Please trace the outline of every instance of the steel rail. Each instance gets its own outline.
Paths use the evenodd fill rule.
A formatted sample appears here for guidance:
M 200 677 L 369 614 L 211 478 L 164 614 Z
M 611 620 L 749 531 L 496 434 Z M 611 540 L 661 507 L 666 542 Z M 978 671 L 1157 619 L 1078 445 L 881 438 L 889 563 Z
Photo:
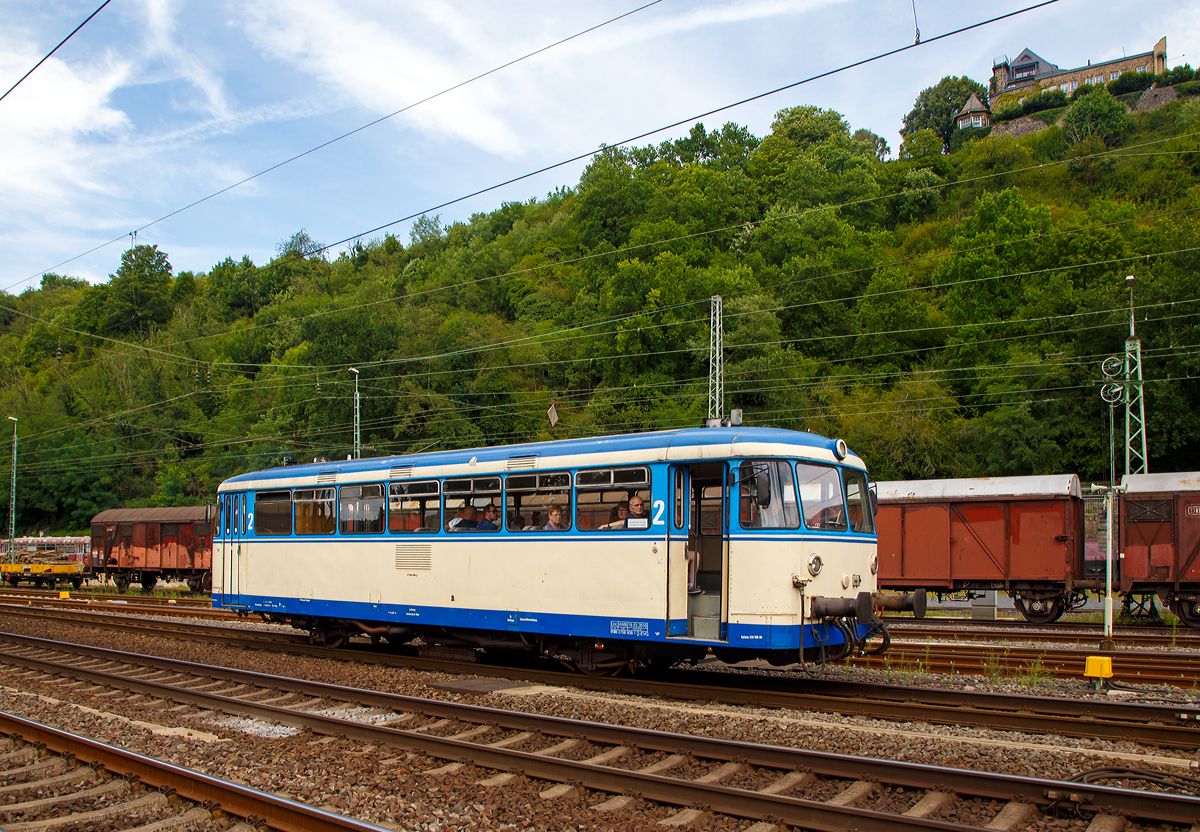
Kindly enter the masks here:
M 171 789 L 179 796 L 200 804 L 209 803 L 218 805 L 228 813 L 265 822 L 272 828 L 284 832 L 386 832 L 383 827 L 330 813 L 326 811 L 154 759 L 4 712 L 0 712 L 0 732 L 41 744 L 56 753 L 73 755 L 75 759 L 103 768 L 122 777 L 135 777 L 144 784 L 162 790 Z M 70 818 L 63 818 L 63 825 L 69 824 Z
M 980 645 L 976 644 L 921 642 L 893 643 L 886 655 L 852 658 L 853 666 L 884 670 L 897 668 L 938 669 L 985 674 L 1006 671 L 1005 676 L 1013 672 L 1064 678 L 1083 678 L 1087 658 L 1092 655 L 1112 658 L 1113 674 L 1117 678 L 1173 684 L 1191 683 L 1200 676 L 1200 653 L 1134 653 L 1118 650 L 1077 650 L 1061 648 Z
M 888 625 L 893 644 L 907 643 L 915 639 L 953 639 L 959 641 L 984 641 L 1004 639 L 1061 644 L 1083 644 L 1092 641 L 1098 644 L 1104 637 L 1098 625 L 1077 626 L 1067 625 L 1033 625 L 1014 622 L 966 619 L 924 619 L 920 622 L 889 620 Z M 1200 647 L 1200 635 L 1190 630 L 1172 630 L 1168 627 L 1152 631 L 1148 628 L 1132 632 L 1120 627 L 1114 634 L 1115 642 L 1124 647 L 1154 647 L 1194 649 Z M 929 623 L 933 621 L 947 621 L 951 623 Z
M 1068 699 L 959 690 L 925 689 L 805 677 L 778 671 L 763 675 L 733 671 L 678 670 L 658 679 L 588 677 L 580 674 L 529 668 L 512 668 L 448 662 L 355 649 L 334 649 L 310 646 L 301 637 L 270 633 L 296 639 L 280 642 L 273 636 L 265 646 L 294 653 L 436 672 L 467 673 L 647 696 L 829 713 L 905 721 L 920 720 L 932 723 L 1139 743 L 1191 749 L 1200 748 L 1200 707 L 1180 704 L 1172 705 Z M 3 639 L 88 655 L 126 655 L 96 647 L 74 645 L 2 633 Z M 234 644 L 254 644 L 262 631 L 235 629 Z M 144 656 L 146 662 L 174 661 L 183 673 L 188 663 Z M 183 625 L 179 627 L 215 629 L 208 625 Z
M 88 669 L 5 653 L 4 661 L 42 672 L 230 714 L 247 716 L 370 743 L 394 745 L 446 760 L 467 762 L 556 782 L 569 782 L 616 794 L 635 793 L 666 804 L 688 806 L 699 802 L 723 814 L 756 819 L 775 818 L 791 825 L 820 830 L 873 830 L 928 828 L 952 830 L 975 828 L 720 786 L 613 768 L 364 723 Z M 435 700 L 420 700 L 442 717 L 558 736 L 586 737 L 594 741 L 715 760 L 732 761 L 786 771 L 802 769 L 852 781 L 875 780 L 906 787 L 946 791 L 997 800 L 1029 802 L 1040 806 L 1071 804 L 1091 812 L 1107 812 L 1167 822 L 1190 823 L 1200 815 L 1200 798 L 1162 793 L 981 772 L 700 737 L 536 715 Z M 398 695 L 337 688 L 358 702 L 360 693 L 389 697 Z

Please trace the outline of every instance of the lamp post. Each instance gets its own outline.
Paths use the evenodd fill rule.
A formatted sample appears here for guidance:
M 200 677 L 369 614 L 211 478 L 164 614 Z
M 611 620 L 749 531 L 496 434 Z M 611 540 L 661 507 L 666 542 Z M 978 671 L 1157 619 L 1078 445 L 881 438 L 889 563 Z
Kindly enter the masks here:
M 347 370 L 354 375 L 353 424 L 353 457 L 358 460 L 361 456 L 360 425 L 360 400 L 358 388 L 359 371 L 355 368 L 351 367 Z
M 13 435 L 12 468 L 10 490 L 9 543 L 8 547 L 9 563 L 15 562 L 15 515 L 16 493 L 17 447 L 17 428 L 18 418 L 10 416 L 6 418 L 14 422 Z
M 1121 359 L 1114 356 L 1105 360 L 1101 366 L 1106 382 L 1102 386 L 1100 394 L 1103 401 L 1109 405 L 1109 429 L 1110 477 L 1106 495 L 1105 589 L 1104 608 L 1104 632 L 1101 649 L 1115 649 L 1113 626 L 1112 564 L 1114 543 L 1115 500 L 1120 489 L 1115 478 L 1115 438 L 1114 415 L 1116 404 L 1127 395 L 1127 386 L 1118 381 L 1125 366 Z

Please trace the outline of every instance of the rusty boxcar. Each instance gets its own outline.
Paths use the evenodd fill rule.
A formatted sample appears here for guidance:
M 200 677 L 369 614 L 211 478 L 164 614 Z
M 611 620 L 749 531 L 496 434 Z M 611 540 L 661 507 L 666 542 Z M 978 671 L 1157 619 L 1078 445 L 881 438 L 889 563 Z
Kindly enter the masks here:
M 152 589 L 159 579 L 182 580 L 194 591 L 211 589 L 213 505 L 200 506 L 128 509 L 111 509 L 99 513 L 91 520 L 91 550 L 88 555 L 88 570 L 99 577 L 111 578 L 122 592 L 130 583 L 139 582 L 146 591 Z
M 1122 592 L 1155 592 L 1175 615 L 1189 627 L 1200 628 L 1200 472 L 1126 475 L 1122 480 L 1123 490 L 1120 512 L 1121 546 L 1123 557 L 1120 581 Z
M 1001 589 L 1008 592 L 1025 618 L 1033 623 L 1048 623 L 1087 600 L 1085 590 L 1095 582 L 1084 578 L 1084 509 L 1079 478 L 1067 475 L 890 482 L 878 482 L 879 505 L 877 523 L 880 588 L 911 590 L 918 587 L 942 595 L 969 590 Z

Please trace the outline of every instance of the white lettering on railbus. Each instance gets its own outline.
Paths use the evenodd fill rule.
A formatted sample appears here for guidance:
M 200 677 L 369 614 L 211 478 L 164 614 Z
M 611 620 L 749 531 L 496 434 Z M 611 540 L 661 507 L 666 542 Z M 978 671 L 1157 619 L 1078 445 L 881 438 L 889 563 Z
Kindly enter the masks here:
M 616 620 L 610 620 L 610 635 L 617 635 L 643 637 L 649 637 L 649 626 L 648 622 L 640 621 Z

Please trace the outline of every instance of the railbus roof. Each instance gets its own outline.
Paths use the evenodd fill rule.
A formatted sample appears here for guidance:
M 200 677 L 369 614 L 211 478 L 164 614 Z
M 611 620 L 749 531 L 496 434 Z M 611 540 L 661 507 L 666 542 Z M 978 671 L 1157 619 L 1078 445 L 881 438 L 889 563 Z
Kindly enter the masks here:
M 744 427 L 696 428 L 496 446 L 285 466 L 233 476 L 221 484 L 220 491 L 232 491 L 241 488 L 270 488 L 272 483 L 287 480 L 320 484 L 363 482 L 413 477 L 437 469 L 438 474 L 467 476 L 559 467 L 635 464 L 672 459 L 716 459 L 780 453 L 783 448 L 795 449 L 795 456 L 836 464 L 835 440 L 811 433 L 784 429 Z M 865 469 L 864 462 L 851 452 L 841 463 Z

